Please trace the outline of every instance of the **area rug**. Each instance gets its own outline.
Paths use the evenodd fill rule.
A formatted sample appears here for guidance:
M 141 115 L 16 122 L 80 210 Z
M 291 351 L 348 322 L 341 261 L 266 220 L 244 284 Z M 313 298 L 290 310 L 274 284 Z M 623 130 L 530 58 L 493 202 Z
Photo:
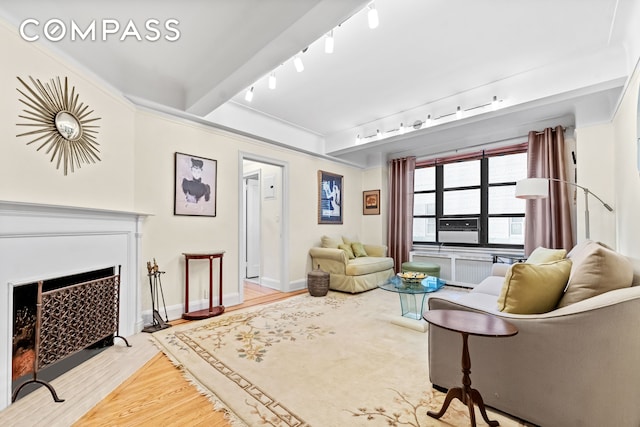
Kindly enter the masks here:
M 382 290 L 375 290 L 356 295 L 331 292 L 325 297 L 302 295 L 277 303 L 226 313 L 218 317 L 182 325 L 154 333 L 153 337 L 172 361 L 183 369 L 188 377 L 215 400 L 219 400 L 231 413 L 233 422 L 247 425 L 339 427 L 346 426 L 423 426 L 469 425 L 468 409 L 456 400 L 439 421 L 427 416 L 427 410 L 440 410 L 445 395 L 432 389 L 428 375 L 427 334 L 393 324 L 388 317 L 399 314 L 399 302 L 396 295 Z M 492 412 L 489 418 L 498 420 L 501 426 L 526 425 Z

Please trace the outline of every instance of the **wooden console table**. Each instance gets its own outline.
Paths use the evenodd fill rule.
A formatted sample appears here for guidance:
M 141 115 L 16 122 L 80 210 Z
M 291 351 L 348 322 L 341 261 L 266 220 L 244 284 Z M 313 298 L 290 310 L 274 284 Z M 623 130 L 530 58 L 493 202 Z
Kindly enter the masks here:
M 183 319 L 192 320 L 202 319 L 217 316 L 223 313 L 225 309 L 222 303 L 223 289 L 223 256 L 225 251 L 210 251 L 212 252 L 190 253 L 183 253 L 185 260 L 185 312 L 182 316 Z M 189 312 L 189 261 L 192 259 L 209 259 L 209 307 L 205 309 L 193 311 Z M 219 258 L 219 287 L 218 298 L 219 306 L 213 307 L 213 260 Z
M 517 334 L 518 330 L 516 326 L 498 317 L 482 313 L 453 310 L 431 310 L 424 313 L 423 318 L 429 323 L 451 331 L 460 333 L 463 339 L 462 358 L 462 387 L 455 387 L 448 390 L 440 412 L 428 411 L 427 414 L 432 417 L 438 419 L 443 416 L 454 398 L 458 399 L 468 407 L 472 427 L 476 426 L 474 403 L 478 406 L 485 422 L 490 426 L 494 427 L 498 426 L 500 422 L 488 418 L 482 397 L 478 390 L 471 388 L 470 370 L 471 364 L 468 346 L 468 335 L 491 337 L 509 337 Z

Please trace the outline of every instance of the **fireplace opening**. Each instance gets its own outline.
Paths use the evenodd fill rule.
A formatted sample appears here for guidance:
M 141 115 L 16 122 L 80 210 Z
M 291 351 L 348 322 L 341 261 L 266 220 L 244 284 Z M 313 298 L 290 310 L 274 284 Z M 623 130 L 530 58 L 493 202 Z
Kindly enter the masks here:
M 38 283 L 36 282 L 13 287 L 12 368 L 12 386 L 13 390 L 32 376 L 34 372 L 36 333 L 36 323 Z M 49 382 L 98 354 L 113 344 L 115 335 L 110 335 L 95 342 L 84 348 L 41 370 L 37 374 L 40 379 Z M 116 274 L 116 267 L 110 267 L 61 277 L 44 280 L 42 287 L 43 292 L 59 289 L 69 286 L 109 277 Z M 23 397 L 40 387 L 39 383 L 32 383 L 24 387 L 17 398 Z

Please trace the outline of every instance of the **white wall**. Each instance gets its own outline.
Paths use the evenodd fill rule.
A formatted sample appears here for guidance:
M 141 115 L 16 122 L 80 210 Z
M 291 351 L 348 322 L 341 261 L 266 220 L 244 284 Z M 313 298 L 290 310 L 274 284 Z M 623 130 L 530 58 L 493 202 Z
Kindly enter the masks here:
M 637 127 L 639 72 L 636 68 L 617 111 L 611 123 L 577 130 L 578 170 L 578 182 L 591 190 L 613 207 L 614 212 L 608 212 L 598 201 L 591 198 L 589 204 L 591 216 L 591 238 L 606 243 L 629 257 L 640 260 L 640 246 L 637 241 L 640 234 L 640 225 L 636 219 L 640 210 L 640 178 L 637 161 Z M 579 226 L 578 237 L 583 236 L 583 198 L 579 193 L 577 216 Z
M 589 196 L 590 232 L 590 239 L 600 241 L 612 247 L 616 247 L 616 228 L 617 204 L 614 199 L 614 153 L 615 147 L 614 130 L 612 124 L 606 124 L 576 129 L 577 179 L 577 183 L 587 188 L 602 199 L 613 208 L 615 212 L 609 212 L 595 197 Z M 578 189 L 576 195 L 577 207 L 576 211 L 577 227 L 577 241 L 579 242 L 585 239 L 585 202 L 583 190 Z

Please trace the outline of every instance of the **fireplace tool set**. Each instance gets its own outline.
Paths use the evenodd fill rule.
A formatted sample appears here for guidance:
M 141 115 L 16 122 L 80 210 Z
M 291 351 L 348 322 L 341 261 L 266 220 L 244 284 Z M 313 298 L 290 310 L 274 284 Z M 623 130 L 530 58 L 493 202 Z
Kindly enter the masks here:
M 168 322 L 168 316 L 161 281 L 161 275 L 166 273 L 164 271 L 160 271 L 155 259 L 154 257 L 152 265 L 150 261 L 147 262 L 147 266 L 152 304 L 152 324 L 143 328 L 143 332 L 153 333 L 159 330 L 165 329 L 171 326 Z M 162 299 L 162 303 L 164 310 L 165 318 L 164 321 L 158 310 L 160 307 L 159 300 L 160 296 Z

